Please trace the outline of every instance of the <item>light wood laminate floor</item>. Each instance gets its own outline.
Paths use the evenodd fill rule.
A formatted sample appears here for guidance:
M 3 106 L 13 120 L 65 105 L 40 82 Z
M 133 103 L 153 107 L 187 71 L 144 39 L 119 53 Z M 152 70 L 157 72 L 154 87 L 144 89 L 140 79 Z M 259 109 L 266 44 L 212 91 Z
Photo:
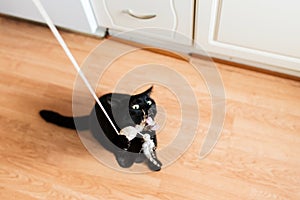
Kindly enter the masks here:
M 38 115 L 40 109 L 52 109 L 65 114 L 72 114 L 72 92 L 76 74 L 72 66 L 48 28 L 25 22 L 0 17 L 0 120 L 0 199 L 125 199 L 192 199 L 196 200 L 249 199 L 300 200 L 300 82 L 237 68 L 221 64 L 216 64 L 223 80 L 226 94 L 226 117 L 221 136 L 213 151 L 205 159 L 199 160 L 199 152 L 209 126 L 211 114 L 211 99 L 203 81 L 184 61 L 142 50 L 126 56 L 112 64 L 120 67 L 113 67 L 105 73 L 115 74 L 102 82 L 97 92 L 101 94 L 110 91 L 114 84 L 130 67 L 142 61 L 153 59 L 163 61 L 184 75 L 195 92 L 199 105 L 200 120 L 197 134 L 191 146 L 176 162 L 158 172 L 135 174 L 126 173 L 111 169 L 98 162 L 85 148 L 75 131 L 64 129 L 44 122 Z M 153 94 L 170 118 L 165 120 L 165 128 L 171 132 L 159 135 L 159 148 L 165 148 L 173 138 L 172 131 L 177 129 L 178 102 L 172 103 L 173 94 L 162 87 L 157 87 Z M 61 32 L 75 57 L 81 63 L 91 50 L 102 41 L 98 39 L 67 32 Z

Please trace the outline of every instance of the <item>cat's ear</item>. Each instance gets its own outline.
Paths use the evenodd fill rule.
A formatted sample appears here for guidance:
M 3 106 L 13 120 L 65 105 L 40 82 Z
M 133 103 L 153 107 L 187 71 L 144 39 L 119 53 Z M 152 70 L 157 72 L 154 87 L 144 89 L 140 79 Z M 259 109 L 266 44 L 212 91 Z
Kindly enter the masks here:
M 150 88 L 140 94 L 140 95 L 144 96 L 145 95 L 150 96 L 151 92 L 152 92 L 153 86 L 150 87 Z

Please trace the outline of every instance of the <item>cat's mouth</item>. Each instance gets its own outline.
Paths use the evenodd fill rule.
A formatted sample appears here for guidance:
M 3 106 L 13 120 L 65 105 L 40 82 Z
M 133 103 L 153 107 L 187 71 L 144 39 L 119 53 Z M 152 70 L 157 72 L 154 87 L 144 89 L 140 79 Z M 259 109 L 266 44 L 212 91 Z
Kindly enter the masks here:
M 148 123 L 150 119 L 150 121 L 154 121 L 154 119 L 156 114 L 155 112 L 149 109 L 148 111 L 142 110 L 141 111 L 140 115 L 136 116 L 132 118 L 136 126 L 137 125 L 150 125 L 146 122 L 148 121 Z
M 145 114 L 147 113 L 143 110 L 142 109 L 144 116 L 143 114 L 143 118 L 140 124 L 138 124 L 144 127 L 144 130 L 157 130 L 158 128 L 158 126 L 154 120 L 154 115 L 153 111 L 150 111 L 150 109 L 148 114 Z
M 154 120 L 153 118 L 148 116 L 149 117 L 147 117 L 142 121 L 140 125 L 142 126 L 144 131 L 154 131 L 158 130 L 159 126 Z
M 143 117 L 142 121 L 147 121 L 147 119 L 151 118 L 151 120 L 154 120 L 154 116 L 155 116 L 154 112 L 151 110 L 148 111 L 148 114 L 145 114 L 147 113 L 143 110 L 142 109 L 143 113 Z

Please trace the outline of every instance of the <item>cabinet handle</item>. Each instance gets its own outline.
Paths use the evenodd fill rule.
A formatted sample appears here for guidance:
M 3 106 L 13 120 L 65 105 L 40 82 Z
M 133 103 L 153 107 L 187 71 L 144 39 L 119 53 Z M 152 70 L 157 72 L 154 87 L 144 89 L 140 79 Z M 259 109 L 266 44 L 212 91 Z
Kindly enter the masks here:
M 156 14 L 142 15 L 138 14 L 134 14 L 132 10 L 128 9 L 127 10 L 123 10 L 123 12 L 135 18 L 140 19 L 151 19 L 156 17 L 157 16 Z

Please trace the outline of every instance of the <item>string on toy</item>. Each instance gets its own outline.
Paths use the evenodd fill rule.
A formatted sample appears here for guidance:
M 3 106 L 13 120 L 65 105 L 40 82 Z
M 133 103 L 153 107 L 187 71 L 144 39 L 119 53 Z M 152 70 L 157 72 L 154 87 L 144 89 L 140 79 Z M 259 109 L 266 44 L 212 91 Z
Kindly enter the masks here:
M 86 86 L 93 97 L 103 112 L 113 128 L 118 135 L 119 133 L 114 124 L 107 113 L 105 109 L 99 100 L 95 92 L 91 86 L 89 82 L 81 70 L 77 62 L 72 54 L 70 50 L 63 39 L 55 26 L 44 8 L 40 1 L 41 0 L 32 0 L 35 5 L 39 11 L 41 15 L 45 21 L 55 37 L 72 63 L 74 67 L 83 81 Z

